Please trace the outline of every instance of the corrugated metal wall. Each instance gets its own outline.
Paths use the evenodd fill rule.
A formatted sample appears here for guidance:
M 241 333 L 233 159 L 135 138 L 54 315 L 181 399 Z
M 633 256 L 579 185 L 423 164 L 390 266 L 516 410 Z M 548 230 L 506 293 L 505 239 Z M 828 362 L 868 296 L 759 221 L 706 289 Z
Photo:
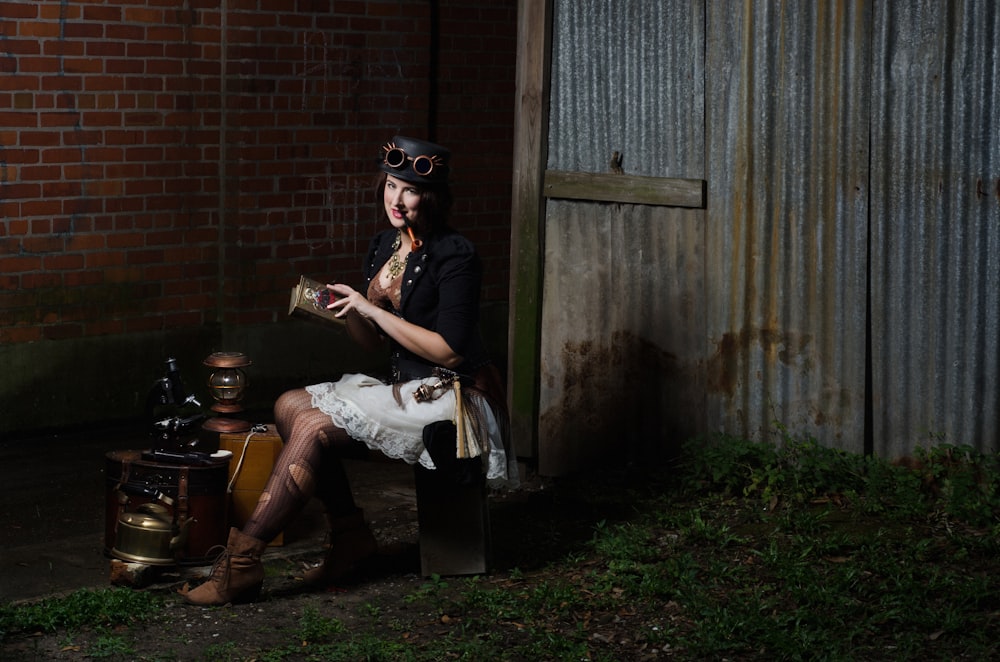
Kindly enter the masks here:
M 1000 13 L 992 0 L 964 2 L 750 2 L 555 0 L 549 157 L 551 169 L 604 171 L 611 150 L 623 151 L 628 173 L 707 179 L 706 211 L 550 201 L 546 208 L 540 455 L 561 469 L 608 446 L 623 420 L 638 420 L 638 437 L 707 428 L 762 439 L 780 426 L 840 448 L 897 457 L 925 443 L 944 441 L 997 450 L 1000 370 Z M 580 392 L 602 387 L 602 377 L 612 391 L 625 389 L 634 399 Z M 649 382 L 635 390 L 635 377 Z
M 558 473 L 583 465 L 609 451 L 620 455 L 643 454 L 668 440 L 679 440 L 704 426 L 692 412 L 703 411 L 703 381 L 695 364 L 704 336 L 704 211 L 622 204 L 604 204 L 550 200 L 546 208 L 543 306 L 542 310 L 539 463 L 541 473 Z M 644 0 L 557 0 L 555 8 L 548 168 L 606 173 L 613 150 L 622 153 L 625 173 L 659 177 L 704 178 L 703 14 L 700 3 L 657 3 Z
M 975 0 L 964 2 L 876 3 L 874 49 L 877 54 L 872 79 L 872 272 L 874 449 L 885 456 L 906 453 L 914 444 L 953 443 L 998 450 L 1000 407 L 1000 141 L 1000 9 L 994 0 Z
M 752 438 L 764 438 L 780 424 L 795 435 L 813 435 L 831 445 L 859 452 L 864 449 L 865 421 L 866 272 L 868 220 L 870 15 L 865 3 L 779 2 L 734 4 L 709 2 L 706 76 L 708 100 L 709 198 L 707 231 L 709 367 L 708 416 L 711 428 Z
M 612 150 L 624 153 L 623 167 L 626 173 L 662 177 L 704 178 L 704 72 L 703 68 L 704 18 L 701 2 L 651 2 L 647 0 L 556 0 L 554 13 L 553 60 L 550 114 L 549 169 L 606 173 Z

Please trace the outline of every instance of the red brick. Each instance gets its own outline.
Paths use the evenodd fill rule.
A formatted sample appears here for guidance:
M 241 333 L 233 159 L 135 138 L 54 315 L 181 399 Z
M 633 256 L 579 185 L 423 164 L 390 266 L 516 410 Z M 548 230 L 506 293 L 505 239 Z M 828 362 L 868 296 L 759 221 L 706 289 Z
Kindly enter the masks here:
M 0 275 L 0 290 L 15 290 L 21 288 L 21 276 L 8 274 Z M 1 241 L 0 245 L 2 245 Z
M 39 7 L 35 3 L 15 2 L 0 2 L 0 15 L 5 19 L 33 19 L 38 17 L 38 11 Z
M 116 197 L 122 195 L 124 188 L 124 184 L 122 180 L 112 179 L 102 179 L 100 180 L 87 182 L 86 191 L 88 196 L 111 197 Z
M 107 60 L 102 63 L 98 62 L 98 66 L 102 66 L 105 71 L 110 74 L 141 74 L 145 72 L 145 62 L 139 58 L 132 58 L 130 59 L 119 59 Z
M 123 117 L 124 125 L 129 127 L 142 126 L 160 126 L 162 123 L 162 115 L 154 112 L 136 112 L 132 113 L 125 113 Z
M 77 113 L 73 112 L 43 112 L 39 114 L 40 126 L 43 128 L 62 128 L 71 129 L 77 125 L 79 118 Z
M 109 23 L 106 27 L 106 39 L 114 41 L 142 41 L 145 37 L 145 31 L 144 27 L 119 23 Z
M 78 254 L 63 254 L 59 255 L 53 255 L 45 256 L 43 260 L 43 267 L 48 270 L 74 270 L 83 268 L 84 264 L 84 259 L 82 255 Z
M 63 250 L 65 246 L 63 239 L 57 236 L 47 235 L 49 236 L 30 236 L 22 238 L 22 248 L 25 252 L 30 254 L 47 253 L 54 253 Z
M 20 175 L 18 179 L 23 182 L 31 182 L 52 179 L 61 179 L 61 170 L 60 165 L 50 165 L 32 166 L 26 165 L 20 167 Z
M 50 2 L 44 3 L 39 2 L 39 17 L 48 20 L 71 20 L 79 18 L 81 14 L 80 8 L 76 4 Z
M 0 325 L 0 344 L 14 344 L 36 342 L 42 339 L 42 331 L 40 327 L 29 327 L 23 326 L 17 327 L 5 325 Z
M 106 238 L 108 248 L 134 248 L 144 246 L 143 235 L 135 233 L 117 233 L 108 235 Z
M 68 237 L 66 241 L 66 249 L 70 251 L 92 251 L 103 249 L 105 245 L 104 237 L 100 234 L 82 233 L 77 232 Z M 90 252 L 86 253 L 86 262 L 88 267 L 93 266 L 99 255 L 104 255 L 102 252 L 97 254 Z
M 58 41 L 44 41 L 42 52 L 47 56 L 52 56 L 56 57 L 63 56 L 79 56 L 84 54 L 84 43 L 77 41 L 60 40 Z
M 23 273 L 27 271 L 36 271 L 42 267 L 42 259 L 35 255 L 4 255 L 0 257 L 0 273 L 10 274 L 17 273 Z
M 77 324 L 60 324 L 43 327 L 42 334 L 46 340 L 64 340 L 82 337 L 82 333 L 83 329 L 81 325 Z
M 120 57 L 126 54 L 126 44 L 118 41 L 92 41 L 86 43 L 86 54 L 91 57 Z
M 41 194 L 43 198 L 51 198 L 71 196 L 76 197 L 82 195 L 82 187 L 80 182 L 72 181 L 54 180 L 56 181 L 46 181 L 41 184 Z
M 185 32 L 182 28 L 174 26 L 161 25 L 159 26 L 150 26 L 146 32 L 146 39 L 153 42 L 174 43 L 184 41 L 186 37 Z
M 17 34 L 21 37 L 26 37 L 47 38 L 54 39 L 60 37 L 61 28 L 57 23 L 47 22 L 21 21 L 16 24 Z
M 90 76 L 85 78 L 83 89 L 90 91 L 117 91 L 126 89 L 126 79 L 121 76 Z
M 118 319 L 98 319 L 95 321 L 88 321 L 84 326 L 84 335 L 87 337 L 94 337 L 104 335 L 118 335 L 123 333 L 125 329 L 125 321 Z
M 61 21 L 59 27 L 62 37 L 73 40 L 82 39 L 99 39 L 105 36 L 105 29 L 103 24 L 77 22 Z
M 162 316 L 152 316 L 154 317 L 134 318 L 126 320 L 126 333 L 139 333 L 162 330 L 164 327 L 165 329 Z
M 5 222 L 7 227 L 9 235 L 15 236 L 24 234 L 28 232 L 30 228 L 29 222 L 22 219 L 14 218 Z M 1 269 L 0 273 L 4 273 Z
M 163 22 L 164 18 L 164 13 L 160 10 L 141 8 L 126 8 L 124 14 L 124 21 L 130 23 L 147 23 L 158 24 Z
M 82 16 L 84 20 L 103 23 L 120 23 L 122 19 L 121 8 L 114 6 L 97 6 L 89 4 L 83 7 Z
M 103 285 L 104 281 L 103 272 L 98 270 L 87 270 L 85 271 L 76 271 L 66 272 L 62 277 L 65 287 L 70 288 L 74 288 Z
M 54 288 L 62 286 L 62 278 L 60 274 L 48 272 L 36 273 L 24 274 L 21 278 L 21 286 L 26 290 L 31 290 L 45 288 Z
M 69 74 L 58 76 L 45 76 L 40 79 L 40 88 L 44 90 L 60 92 L 77 91 L 83 89 L 83 78 L 75 74 Z

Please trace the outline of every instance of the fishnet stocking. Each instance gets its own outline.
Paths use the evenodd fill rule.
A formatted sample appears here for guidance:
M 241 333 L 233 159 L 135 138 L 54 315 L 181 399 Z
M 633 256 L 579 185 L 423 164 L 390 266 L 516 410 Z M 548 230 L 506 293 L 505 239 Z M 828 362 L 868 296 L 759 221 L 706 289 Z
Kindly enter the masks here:
M 356 508 L 351 490 L 341 462 L 342 457 L 357 453 L 363 445 L 349 437 L 345 431 L 334 425 L 329 416 L 311 405 L 311 396 L 304 388 L 284 393 L 275 403 L 275 420 L 277 431 L 284 441 L 284 447 L 254 511 L 243 529 L 243 533 L 263 541 L 270 541 L 289 524 L 314 495 L 325 503 L 329 516 L 334 517 L 355 513 Z

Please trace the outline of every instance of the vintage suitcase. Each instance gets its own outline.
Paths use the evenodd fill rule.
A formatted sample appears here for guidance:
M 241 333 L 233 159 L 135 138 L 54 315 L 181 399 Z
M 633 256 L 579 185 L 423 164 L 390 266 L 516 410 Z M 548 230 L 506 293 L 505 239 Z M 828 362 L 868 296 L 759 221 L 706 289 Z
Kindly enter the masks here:
M 267 483 L 275 463 L 283 447 L 283 441 L 277 433 L 273 424 L 269 424 L 263 432 L 253 430 L 248 433 L 224 433 L 219 436 L 219 449 L 231 451 L 233 455 L 229 468 L 228 479 L 232 484 L 230 499 L 230 524 L 241 529 L 252 513 Z M 277 546 L 284 544 L 283 533 L 279 533 L 269 544 Z
M 106 512 L 105 553 L 110 556 L 122 556 L 115 553 L 117 534 L 123 515 L 138 514 L 150 508 L 145 504 L 156 504 L 165 517 L 179 529 L 190 519 L 183 542 L 173 553 L 177 564 L 184 565 L 202 565 L 215 561 L 208 553 L 214 546 L 227 544 L 228 526 L 226 489 L 229 461 L 223 460 L 202 466 L 194 466 L 145 461 L 140 450 L 109 451 L 106 456 Z M 125 560 L 134 560 L 125 555 Z

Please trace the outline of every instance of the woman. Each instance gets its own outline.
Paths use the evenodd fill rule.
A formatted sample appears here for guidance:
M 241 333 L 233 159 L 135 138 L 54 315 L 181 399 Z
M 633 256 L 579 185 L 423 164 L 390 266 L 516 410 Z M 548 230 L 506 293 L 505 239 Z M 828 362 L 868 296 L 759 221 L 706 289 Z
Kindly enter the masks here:
M 507 447 L 505 398 L 497 370 L 489 363 L 478 329 L 481 267 L 473 245 L 447 225 L 452 199 L 448 183 L 450 153 L 443 146 L 399 135 L 380 149 L 378 190 L 390 227 L 372 240 L 364 267 L 367 288 L 364 294 L 342 283 L 326 286 L 337 297 L 328 307 L 345 319 L 350 337 L 369 349 L 386 338 L 390 344 L 392 380 L 387 384 L 367 375 L 345 375 L 338 382 L 318 384 L 283 394 L 275 403 L 275 424 L 286 444 L 257 506 L 242 531 L 231 529 L 226 551 L 218 559 L 209 580 L 186 595 L 188 602 L 209 606 L 255 599 L 264 576 L 260 555 L 269 541 L 291 521 L 314 494 L 324 502 L 330 526 L 330 550 L 321 565 L 305 574 L 305 581 L 314 584 L 330 583 L 346 574 L 357 562 L 376 553 L 376 542 L 355 502 L 339 459 L 363 444 L 393 457 L 435 469 L 434 454 L 440 462 L 455 461 L 455 444 L 445 445 L 446 454 L 428 452 L 423 438 L 427 429 L 429 445 L 437 445 L 432 431 L 445 430 L 468 457 L 478 457 L 488 483 L 496 488 L 517 486 L 516 461 Z M 457 421 L 452 438 L 440 421 Z

